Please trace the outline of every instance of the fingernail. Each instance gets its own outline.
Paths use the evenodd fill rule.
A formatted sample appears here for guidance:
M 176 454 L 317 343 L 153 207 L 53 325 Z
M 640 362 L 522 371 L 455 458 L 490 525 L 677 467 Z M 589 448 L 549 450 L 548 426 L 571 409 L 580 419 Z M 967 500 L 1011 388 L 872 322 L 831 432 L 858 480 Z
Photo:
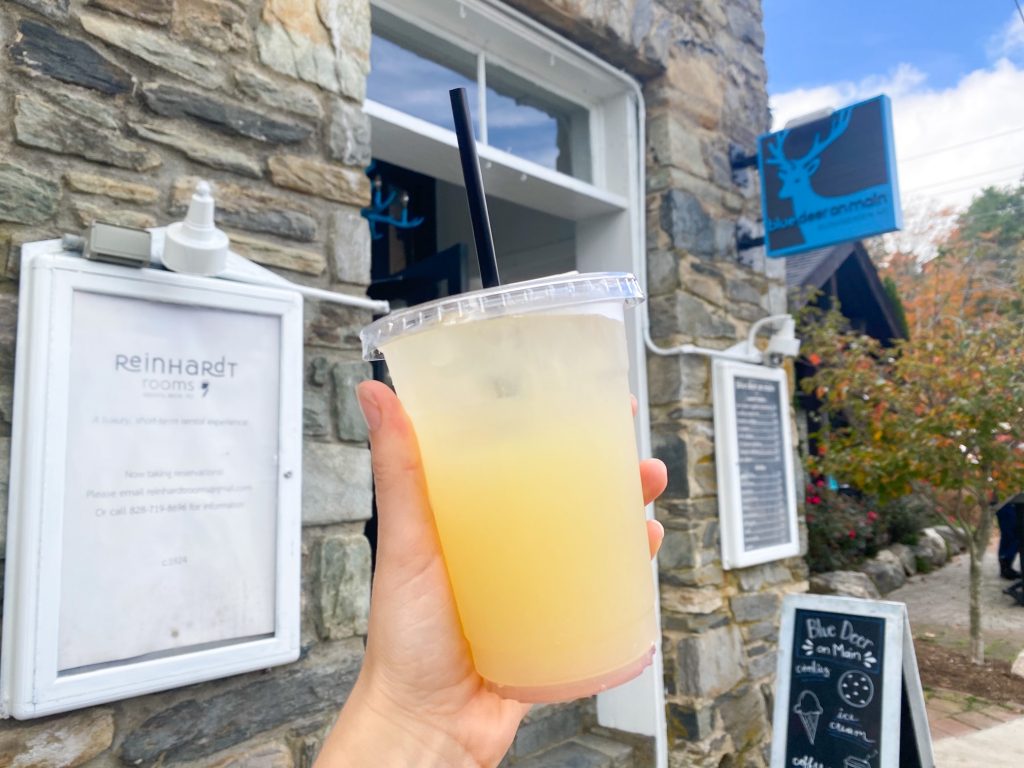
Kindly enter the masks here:
M 356 393 L 363 416 L 368 428 L 371 432 L 376 431 L 380 425 L 382 418 L 381 410 L 371 392 L 362 386 L 357 386 Z

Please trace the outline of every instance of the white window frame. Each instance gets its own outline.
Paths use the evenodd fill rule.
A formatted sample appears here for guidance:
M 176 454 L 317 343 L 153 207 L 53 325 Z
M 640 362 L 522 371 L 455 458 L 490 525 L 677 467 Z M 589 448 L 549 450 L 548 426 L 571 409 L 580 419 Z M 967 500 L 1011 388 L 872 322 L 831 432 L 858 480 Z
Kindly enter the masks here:
M 591 184 L 481 143 L 478 147 L 485 187 L 489 196 L 576 221 L 576 266 L 581 271 L 628 271 L 645 279 L 644 140 L 644 105 L 640 87 L 632 78 L 526 16 L 494 0 L 371 0 L 374 6 L 437 37 L 478 55 L 478 83 L 485 58 L 590 111 Z M 455 133 L 368 99 L 363 107 L 371 122 L 375 157 L 463 187 Z M 661 652 L 638 680 L 597 696 L 598 721 L 604 726 L 655 737 L 658 768 L 667 767 L 667 744 Z M 642 313 L 634 312 L 627 317 L 631 386 L 638 399 L 637 438 L 641 456 L 650 456 L 651 448 Z M 484 133 L 487 127 L 481 100 L 476 106 Z M 652 564 L 652 576 L 657 584 L 657 568 Z M 661 607 L 656 599 L 659 625 Z M 447 98 L 441 88 L 437 98 Z M 653 504 L 646 511 L 652 518 Z

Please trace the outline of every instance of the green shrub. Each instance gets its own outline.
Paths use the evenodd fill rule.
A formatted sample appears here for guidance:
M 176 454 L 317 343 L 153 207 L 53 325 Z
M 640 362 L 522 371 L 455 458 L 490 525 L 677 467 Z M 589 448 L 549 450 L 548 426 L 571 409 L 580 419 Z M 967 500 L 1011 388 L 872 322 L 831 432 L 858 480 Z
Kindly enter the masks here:
M 853 493 L 828 489 L 823 480 L 807 485 L 805 514 L 808 532 L 808 565 L 812 572 L 854 569 L 865 560 L 876 555 L 880 547 L 886 543 L 880 515 L 869 501 Z
M 924 499 L 918 496 L 908 496 L 884 506 L 879 510 L 888 541 L 912 546 L 918 543 L 920 530 L 930 524 L 932 513 L 930 507 Z

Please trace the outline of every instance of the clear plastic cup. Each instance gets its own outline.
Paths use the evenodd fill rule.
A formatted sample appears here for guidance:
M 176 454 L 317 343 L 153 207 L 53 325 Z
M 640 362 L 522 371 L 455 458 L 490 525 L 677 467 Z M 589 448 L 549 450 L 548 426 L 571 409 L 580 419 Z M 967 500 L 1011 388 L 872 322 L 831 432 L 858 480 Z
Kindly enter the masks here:
M 644 300 L 635 277 L 619 272 L 562 275 L 454 296 L 389 314 L 361 331 L 365 360 L 386 358 L 396 390 L 415 427 L 425 470 L 428 492 L 461 622 L 479 673 L 499 694 L 526 702 L 554 702 L 590 695 L 636 677 L 652 660 L 657 632 L 652 578 L 628 382 L 624 308 Z

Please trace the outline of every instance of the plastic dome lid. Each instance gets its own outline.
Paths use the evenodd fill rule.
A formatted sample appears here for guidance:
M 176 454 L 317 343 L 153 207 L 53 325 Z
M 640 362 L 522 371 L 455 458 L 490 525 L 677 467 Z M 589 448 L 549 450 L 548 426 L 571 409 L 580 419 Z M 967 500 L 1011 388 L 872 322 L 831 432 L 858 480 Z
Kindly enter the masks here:
M 362 329 L 360 333 L 364 360 L 383 360 L 382 347 L 395 338 L 441 326 L 544 311 L 595 302 L 621 301 L 630 306 L 642 303 L 644 296 L 637 278 L 629 273 L 611 272 L 579 273 L 573 272 L 450 296 L 392 312 Z

